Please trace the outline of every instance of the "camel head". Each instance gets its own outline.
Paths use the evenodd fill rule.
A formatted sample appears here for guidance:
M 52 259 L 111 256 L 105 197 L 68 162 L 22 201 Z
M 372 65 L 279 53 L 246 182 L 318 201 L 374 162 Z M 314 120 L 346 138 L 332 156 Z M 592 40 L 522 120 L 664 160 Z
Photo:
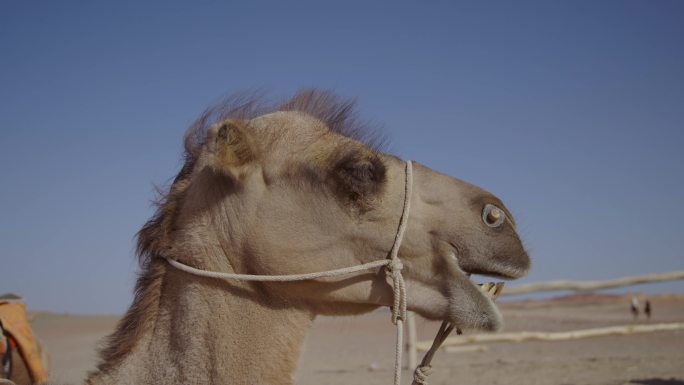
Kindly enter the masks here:
M 143 252 L 169 256 L 199 268 L 253 274 L 294 274 L 336 269 L 387 258 L 396 234 L 404 200 L 406 162 L 364 143 L 357 135 L 360 131 L 347 103 L 342 103 L 329 93 L 312 91 L 301 93 L 282 105 L 266 108 L 244 100 L 235 108 L 208 111 L 189 132 L 186 143 L 187 160 L 156 216 L 141 230 L 139 243 Z M 398 254 L 403 262 L 408 294 L 408 308 L 428 318 L 451 321 L 461 328 L 491 330 L 499 328 L 502 322 L 497 308 L 469 279 L 470 273 L 507 278 L 519 278 L 527 272 L 531 262 L 517 234 L 513 217 L 497 197 L 478 187 L 415 163 L 411 207 L 407 230 Z M 347 277 L 301 282 L 251 284 L 262 298 L 282 298 L 320 314 L 354 314 L 391 304 L 392 294 L 384 268 Z

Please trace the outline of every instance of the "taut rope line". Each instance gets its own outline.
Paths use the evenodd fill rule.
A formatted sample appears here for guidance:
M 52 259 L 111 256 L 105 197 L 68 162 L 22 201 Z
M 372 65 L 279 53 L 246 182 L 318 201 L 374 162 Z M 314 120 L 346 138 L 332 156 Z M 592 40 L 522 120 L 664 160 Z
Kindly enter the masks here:
M 250 281 L 279 282 L 297 281 L 340 276 L 385 266 L 389 273 L 392 280 L 393 292 L 392 321 L 396 326 L 395 366 L 394 385 L 401 385 L 401 369 L 403 346 L 403 322 L 406 318 L 406 291 L 405 282 L 402 274 L 403 264 L 397 255 L 406 230 L 411 204 L 413 181 L 413 174 L 412 161 L 408 160 L 406 164 L 405 173 L 405 190 L 403 208 L 394 242 L 388 259 L 380 260 L 354 266 L 326 271 L 300 274 L 284 275 L 261 275 L 241 274 L 207 271 L 188 266 L 169 257 L 163 257 L 172 266 L 180 270 L 197 276 L 220 279 Z
M 364 264 L 349 267 L 319 272 L 288 275 L 262 275 L 240 274 L 229 273 L 208 271 L 195 268 L 184 264 L 168 257 L 164 257 L 171 265 L 180 270 L 194 275 L 211 278 L 227 279 L 247 281 L 276 282 L 283 282 L 309 280 L 320 278 L 342 276 L 357 272 L 390 265 L 393 262 L 390 260 L 383 260 L 375 261 Z

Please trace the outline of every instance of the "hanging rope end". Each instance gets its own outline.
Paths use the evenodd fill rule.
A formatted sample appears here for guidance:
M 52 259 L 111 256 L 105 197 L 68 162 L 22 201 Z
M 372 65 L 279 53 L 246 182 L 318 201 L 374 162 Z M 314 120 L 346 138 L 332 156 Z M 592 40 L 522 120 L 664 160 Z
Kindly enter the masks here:
M 419 366 L 415 369 L 414 374 L 414 384 L 421 385 L 428 385 L 427 380 L 427 379 L 432 372 L 432 368 L 429 364 L 425 366 Z

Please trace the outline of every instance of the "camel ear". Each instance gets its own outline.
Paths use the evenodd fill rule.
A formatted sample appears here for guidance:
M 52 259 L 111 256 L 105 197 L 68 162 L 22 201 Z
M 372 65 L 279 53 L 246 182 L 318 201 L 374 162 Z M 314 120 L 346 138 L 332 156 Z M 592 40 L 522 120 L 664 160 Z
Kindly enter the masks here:
M 215 168 L 227 173 L 232 176 L 237 177 L 244 172 L 246 166 L 255 160 L 255 148 L 251 134 L 246 126 L 244 122 L 236 120 L 227 120 L 219 125 L 215 132 L 213 143 L 213 150 L 215 157 Z

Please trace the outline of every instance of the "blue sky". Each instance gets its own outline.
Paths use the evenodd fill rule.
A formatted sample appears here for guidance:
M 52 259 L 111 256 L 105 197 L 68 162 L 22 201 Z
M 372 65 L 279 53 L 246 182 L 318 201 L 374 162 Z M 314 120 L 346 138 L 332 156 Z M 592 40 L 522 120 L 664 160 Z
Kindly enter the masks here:
M 362 116 L 380 124 L 391 140 L 390 152 L 480 185 L 501 197 L 514 214 L 533 259 L 533 271 L 520 283 L 561 278 L 596 279 L 684 268 L 683 194 L 684 184 L 684 2 L 674 1 L 328 2 L 138 2 L 2 1 L 0 7 L 0 162 L 4 166 L 0 195 L 0 290 L 23 293 L 33 309 L 80 313 L 120 313 L 130 302 L 137 264 L 133 256 L 134 234 L 152 213 L 153 184 L 164 184 L 179 170 L 182 133 L 203 108 L 234 91 L 259 88 L 281 97 L 309 86 L 335 89 L 341 96 L 357 98 Z M 684 291 L 684 283 L 639 287 L 650 292 Z

